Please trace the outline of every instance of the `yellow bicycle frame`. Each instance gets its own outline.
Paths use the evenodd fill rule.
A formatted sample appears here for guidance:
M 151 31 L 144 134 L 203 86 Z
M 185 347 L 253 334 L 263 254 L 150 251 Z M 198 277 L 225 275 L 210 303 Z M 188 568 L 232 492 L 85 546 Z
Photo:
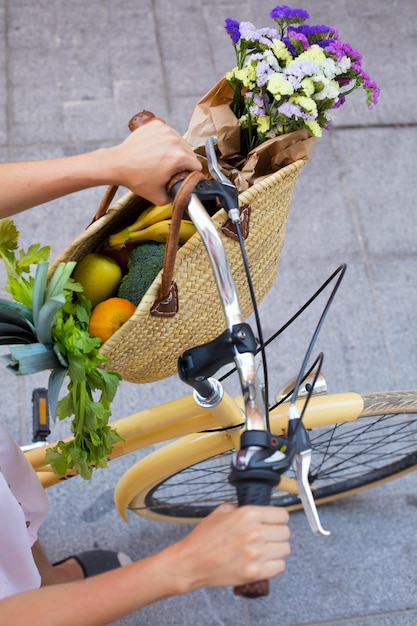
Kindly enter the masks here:
M 205 431 L 226 430 L 228 441 L 228 449 L 238 447 L 241 431 L 244 425 L 243 402 L 241 398 L 233 399 L 225 392 L 220 403 L 215 408 L 205 409 L 195 403 L 191 395 L 150 408 L 115 421 L 111 424 L 124 440 L 115 444 L 109 460 L 121 457 L 140 449 L 178 438 L 179 454 L 181 458 L 181 438 Z M 344 394 L 326 395 L 311 398 L 303 420 L 306 428 L 315 428 L 338 422 L 353 421 L 360 415 L 363 409 L 362 397 L 355 393 L 342 393 Z M 50 466 L 45 464 L 45 451 L 55 443 L 47 446 L 35 448 L 25 453 L 44 487 L 49 487 L 76 474 L 70 469 L 64 477 L 56 475 Z M 285 435 L 287 430 L 288 412 L 288 403 L 283 403 L 271 412 L 271 427 L 274 434 Z M 183 442 L 187 447 L 187 456 L 190 452 L 189 442 Z M 221 452 L 215 450 L 214 454 Z

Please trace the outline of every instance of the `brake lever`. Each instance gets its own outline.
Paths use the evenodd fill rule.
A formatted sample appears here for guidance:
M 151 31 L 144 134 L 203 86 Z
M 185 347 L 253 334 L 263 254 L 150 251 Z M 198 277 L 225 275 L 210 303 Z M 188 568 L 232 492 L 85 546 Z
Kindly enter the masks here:
M 298 492 L 302 502 L 305 513 L 312 531 L 316 536 L 326 536 L 330 535 L 330 531 L 324 530 L 321 524 L 316 505 L 312 493 L 308 478 L 311 459 L 311 450 L 305 450 L 295 454 L 296 473 Z
M 217 142 L 217 137 L 214 135 L 210 135 L 207 139 L 205 143 L 205 147 L 206 155 L 207 159 L 208 169 L 214 180 L 228 186 L 234 186 L 231 182 L 224 174 L 221 170 L 218 161 L 215 149 L 215 145 Z
M 238 206 L 238 194 L 235 186 L 226 176 L 221 170 L 218 161 L 215 149 L 215 145 L 217 142 L 217 137 L 214 135 L 210 135 L 205 142 L 205 147 L 208 169 L 212 177 L 216 182 L 221 184 L 225 189 L 225 196 L 229 201 L 224 208 L 227 210 L 229 219 L 233 222 L 239 223 L 240 219 L 240 214 Z
M 295 450 L 295 463 L 296 479 L 298 491 L 308 522 L 313 533 L 318 536 L 326 536 L 330 535 L 330 531 L 323 529 L 320 520 L 309 482 L 309 473 L 311 461 L 311 448 L 309 436 L 302 422 L 300 415 L 296 406 L 293 403 L 290 407 L 288 433 L 289 438 L 294 440 Z

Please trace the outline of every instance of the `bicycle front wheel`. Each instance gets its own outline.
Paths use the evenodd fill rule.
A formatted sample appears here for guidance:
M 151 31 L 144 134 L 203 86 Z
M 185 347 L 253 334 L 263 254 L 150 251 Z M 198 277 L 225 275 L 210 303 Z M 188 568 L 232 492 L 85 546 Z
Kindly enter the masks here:
M 308 420 L 308 424 L 312 450 L 310 481 L 315 500 L 319 504 L 352 494 L 398 477 L 417 468 L 417 391 L 395 391 L 355 395 L 360 401 L 360 408 L 354 416 L 351 409 L 344 409 L 338 396 L 325 396 L 315 399 L 317 416 Z M 128 489 L 128 508 L 138 514 L 158 521 L 195 522 L 206 516 L 222 502 L 236 502 L 234 489 L 228 482 L 233 444 L 227 433 L 221 432 L 183 438 L 151 454 L 125 475 L 125 485 L 120 486 L 121 491 Z M 283 478 L 272 496 L 271 504 L 293 510 L 301 507 L 294 475 L 291 469 Z M 271 413 L 271 429 L 277 434 L 282 427 L 282 416 L 279 420 Z M 166 459 L 175 457 L 175 462 L 164 463 Z M 126 501 L 126 495 L 121 494 L 121 499 Z M 327 414 L 325 421 L 319 416 Z M 334 418 L 329 419 L 329 409 Z

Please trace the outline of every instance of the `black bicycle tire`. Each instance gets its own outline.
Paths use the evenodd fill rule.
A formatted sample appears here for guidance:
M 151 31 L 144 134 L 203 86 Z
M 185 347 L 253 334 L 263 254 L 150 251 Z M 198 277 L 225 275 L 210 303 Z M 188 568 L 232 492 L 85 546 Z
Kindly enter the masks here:
M 384 420 L 394 417 L 403 416 L 404 424 L 412 429 L 415 442 L 410 444 L 415 447 L 408 450 L 399 458 L 382 464 L 358 475 L 335 482 L 330 482 L 323 486 L 313 484 L 315 501 L 319 504 L 340 498 L 396 478 L 405 473 L 417 469 L 417 391 L 395 391 L 362 394 L 364 406 L 362 414 L 353 424 L 361 424 L 360 428 L 365 428 L 367 433 L 373 433 L 373 424 L 385 424 Z M 204 517 L 212 511 L 220 502 L 215 499 L 211 502 L 206 500 L 189 502 L 161 501 L 161 494 L 176 477 L 185 480 L 186 473 L 213 461 L 214 457 L 182 469 L 154 485 L 144 497 L 145 507 L 156 513 L 159 519 L 175 520 L 176 519 L 195 521 Z M 283 494 L 272 500 L 272 504 L 294 510 L 302 507 L 298 494 Z M 350 421 L 347 425 L 336 424 L 332 426 L 349 431 Z M 312 432 L 313 460 L 315 452 L 315 428 Z M 356 445 L 361 438 L 360 429 L 354 436 Z M 232 488 L 230 488 L 231 498 L 225 498 L 229 501 L 234 501 Z M 389 442 L 384 437 L 383 442 L 386 447 Z M 135 510 L 134 500 L 129 509 Z M 381 448 L 381 440 L 374 444 Z M 222 483 L 227 479 L 222 472 Z M 343 448 L 347 450 L 349 446 L 345 442 Z M 396 446 L 397 442 L 393 441 L 390 445 Z M 329 446 L 327 441 L 324 445 Z M 135 511 L 141 514 L 140 510 Z M 348 452 L 352 456 L 353 452 Z

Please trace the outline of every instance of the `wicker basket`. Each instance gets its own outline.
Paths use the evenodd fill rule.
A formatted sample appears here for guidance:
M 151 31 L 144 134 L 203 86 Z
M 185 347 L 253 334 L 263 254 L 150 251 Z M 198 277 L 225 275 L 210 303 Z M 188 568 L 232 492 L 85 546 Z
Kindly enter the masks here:
M 154 317 L 148 312 L 158 297 L 161 280 L 161 272 L 156 278 L 133 315 L 101 348 L 101 352 L 109 361 L 105 369 L 119 372 L 124 380 L 136 383 L 143 383 L 157 381 L 175 374 L 177 370 L 177 359 L 185 349 L 210 341 L 224 330 L 225 325 L 223 313 L 208 257 L 199 235 L 195 234 L 178 251 L 175 264 L 174 278 L 178 288 L 179 308 L 177 314 L 168 318 Z M 240 205 L 250 204 L 251 208 L 249 234 L 245 243 L 258 303 L 263 299 L 275 281 L 278 268 L 278 259 L 283 246 L 287 219 L 295 183 L 305 160 L 299 160 L 266 177 L 239 195 Z M 80 260 L 84 255 L 97 249 L 109 235 L 133 219 L 145 205 L 145 201 L 131 193 L 127 193 L 109 209 L 107 213 L 92 224 L 74 240 L 54 261 L 51 270 L 61 261 Z M 221 234 L 229 260 L 245 318 L 253 312 L 238 242 L 222 235 L 221 228 L 228 218 L 223 209 L 214 215 L 213 220 Z

